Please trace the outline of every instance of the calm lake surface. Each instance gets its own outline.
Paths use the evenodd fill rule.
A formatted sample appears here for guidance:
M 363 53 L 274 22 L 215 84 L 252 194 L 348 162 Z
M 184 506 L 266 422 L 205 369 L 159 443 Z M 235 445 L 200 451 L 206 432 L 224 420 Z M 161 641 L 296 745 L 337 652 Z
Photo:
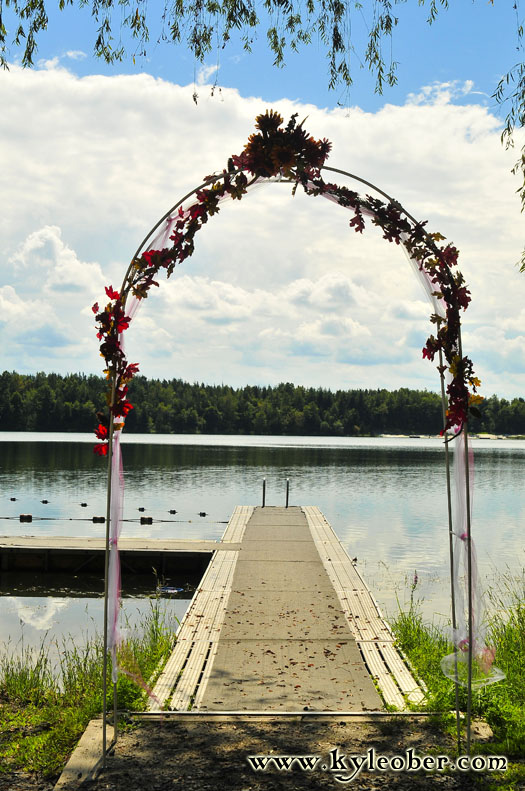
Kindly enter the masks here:
M 260 504 L 263 478 L 267 481 L 266 505 L 284 505 L 286 479 L 290 479 L 290 505 L 317 505 L 326 516 L 360 570 L 384 612 L 391 616 L 408 600 L 415 570 L 419 579 L 416 595 L 426 618 L 443 624 L 449 613 L 448 533 L 443 444 L 437 439 L 189 436 L 185 435 L 123 435 L 123 451 L 126 484 L 123 535 L 219 539 L 236 504 Z M 92 523 L 91 516 L 105 514 L 106 462 L 92 453 L 93 436 L 84 434 L 37 434 L 0 432 L 0 535 L 49 535 L 104 536 L 104 526 Z M 524 517 L 525 442 L 474 440 L 475 466 L 473 533 L 484 588 L 494 587 L 500 575 L 521 576 L 525 563 L 523 532 Z M 98 596 L 36 596 L 3 588 L 0 600 L 0 641 L 37 645 L 46 632 L 50 641 L 72 634 L 76 638 L 102 629 L 102 599 Z M 133 621 L 149 607 L 148 601 L 138 596 L 124 599 L 124 613 Z M 166 602 L 170 612 L 181 618 L 189 601 L 182 598 Z M 139 508 L 154 519 L 151 526 L 139 525 Z M 32 513 L 32 524 L 18 522 L 20 513 Z

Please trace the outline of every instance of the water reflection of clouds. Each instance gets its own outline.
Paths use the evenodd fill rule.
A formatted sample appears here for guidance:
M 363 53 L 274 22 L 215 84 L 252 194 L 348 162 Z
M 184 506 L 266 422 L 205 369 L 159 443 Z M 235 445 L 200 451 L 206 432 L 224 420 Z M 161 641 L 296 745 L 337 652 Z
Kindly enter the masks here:
M 96 635 L 100 638 L 103 630 L 103 599 L 50 597 L 14 597 L 0 596 L 0 655 L 13 652 L 18 653 L 22 647 L 38 651 L 45 643 L 52 666 L 57 666 L 64 645 L 71 647 L 72 645 L 83 646 L 90 639 Z M 141 621 L 151 610 L 151 599 L 123 599 L 121 622 L 124 632 L 128 631 L 128 624 L 140 626 Z M 162 599 L 162 611 L 166 619 L 166 626 L 175 631 L 177 621 L 182 618 L 190 602 L 186 599 Z
M 341 540 L 351 557 L 357 556 L 371 560 L 379 559 L 399 575 L 412 569 L 417 568 L 428 573 L 434 573 L 444 571 L 446 567 L 446 554 L 448 546 L 448 533 L 440 528 L 429 530 L 426 534 L 413 537 L 408 535 L 402 519 L 398 517 L 391 520 L 387 530 L 371 530 L 374 537 L 372 542 L 370 536 L 360 531 L 353 531 L 351 527 Z
M 19 619 L 24 625 L 28 625 L 39 631 L 47 631 L 56 623 L 58 614 L 62 612 L 70 606 L 71 600 L 66 598 L 40 598 L 36 599 L 16 597 L 16 595 L 9 600 Z
M 343 545 L 351 557 L 358 557 L 357 566 L 381 607 L 390 615 L 396 613 L 398 604 L 406 605 L 415 570 L 419 579 L 416 597 L 426 600 L 421 604 L 426 617 L 431 618 L 435 612 L 446 614 L 449 608 L 449 594 L 447 589 L 448 559 L 448 531 L 435 523 L 435 517 L 425 522 L 426 530 L 414 530 L 418 517 L 418 504 L 414 503 L 414 510 L 405 508 L 398 512 L 392 511 L 387 518 L 384 510 L 379 514 L 368 514 L 366 521 L 357 521 L 354 516 L 338 533 Z

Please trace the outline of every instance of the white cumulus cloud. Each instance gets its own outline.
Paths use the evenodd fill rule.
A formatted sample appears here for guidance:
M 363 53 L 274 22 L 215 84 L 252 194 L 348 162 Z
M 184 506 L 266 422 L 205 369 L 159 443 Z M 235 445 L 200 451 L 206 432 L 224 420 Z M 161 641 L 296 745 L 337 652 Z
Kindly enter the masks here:
M 255 116 L 268 106 L 259 98 L 243 98 L 234 90 L 222 88 L 221 101 L 208 97 L 194 106 L 191 86 L 180 86 L 148 75 L 75 77 L 59 61 L 32 71 L 13 66 L 0 83 L 1 106 L 11 108 L 0 118 L 0 162 L 5 200 L 0 220 L 3 245 L 0 272 L 0 310 L 9 343 L 4 365 L 20 370 L 99 371 L 101 367 L 90 307 L 95 300 L 104 303 L 104 284 L 119 287 L 124 271 L 142 238 L 164 213 L 211 172 L 223 170 L 230 155 L 240 151 L 253 130 Z M 291 194 L 290 184 L 262 186 L 240 202 L 228 201 L 196 237 L 196 253 L 148 298 L 127 334 L 126 347 L 145 375 L 237 384 L 291 380 L 308 385 L 370 387 L 412 386 L 439 389 L 435 368 L 421 359 L 421 346 L 431 328 L 421 290 L 401 250 L 383 240 L 378 228 L 368 227 L 362 236 L 348 227 L 350 212 L 323 199 Z M 472 84 L 453 83 L 425 87 L 402 106 L 388 104 L 373 114 L 357 108 L 326 110 L 284 99 L 273 106 L 286 118 L 297 111 L 313 136 L 333 142 L 329 165 L 353 171 L 399 200 L 416 217 L 450 238 L 460 249 L 459 265 L 472 291 L 472 303 L 465 315 L 465 346 L 483 380 L 483 392 L 516 395 L 523 386 L 522 311 L 524 280 L 515 267 L 523 243 L 517 179 L 510 174 L 514 156 L 499 144 L 500 122 L 486 107 L 472 103 Z M 326 176 L 366 194 L 371 188 L 337 173 Z

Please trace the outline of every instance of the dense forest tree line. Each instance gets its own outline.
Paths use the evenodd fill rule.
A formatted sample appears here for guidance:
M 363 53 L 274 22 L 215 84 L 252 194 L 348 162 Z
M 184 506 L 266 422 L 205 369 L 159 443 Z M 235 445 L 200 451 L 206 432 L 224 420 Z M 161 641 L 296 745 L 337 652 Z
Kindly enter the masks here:
M 322 388 L 307 388 L 286 383 L 275 386 L 247 386 L 236 389 L 226 385 L 191 384 L 178 380 L 151 380 L 137 376 L 131 383 L 129 397 L 135 408 L 127 417 L 126 431 L 140 433 L 180 433 L 369 436 L 383 433 L 438 434 L 442 424 L 440 395 L 432 392 L 404 388 L 394 391 L 383 389 L 329 390 Z M 0 375 L 0 430 L 37 431 L 91 431 L 96 423 L 95 412 L 105 409 L 106 380 L 99 376 L 75 374 L 66 375 L 48 374 L 25 375 L 6 371 Z M 493 395 L 480 404 L 481 419 L 472 420 L 470 428 L 473 432 L 525 435 L 525 400 L 517 397 L 511 401 Z

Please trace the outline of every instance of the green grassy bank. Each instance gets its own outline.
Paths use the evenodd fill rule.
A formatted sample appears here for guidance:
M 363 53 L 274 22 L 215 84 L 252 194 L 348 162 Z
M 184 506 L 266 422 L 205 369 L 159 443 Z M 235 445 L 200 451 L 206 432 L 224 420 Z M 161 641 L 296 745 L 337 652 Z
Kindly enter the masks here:
M 486 643 L 496 649 L 494 664 L 504 672 L 506 677 L 503 681 L 485 686 L 473 693 L 472 716 L 486 720 L 494 735 L 488 742 L 472 744 L 472 753 L 503 755 L 509 758 L 509 769 L 503 777 L 479 777 L 480 787 L 516 790 L 525 788 L 525 570 L 520 578 L 503 575 L 496 589 L 488 590 L 489 615 Z M 398 643 L 419 675 L 427 685 L 429 695 L 424 708 L 442 713 L 442 726 L 455 733 L 455 716 L 449 712 L 455 711 L 455 684 L 441 672 L 440 663 L 442 658 L 454 650 L 442 628 L 423 620 L 414 597 L 415 589 L 413 585 L 408 609 L 399 613 L 391 624 Z M 466 689 L 459 686 L 459 707 L 462 712 L 466 711 L 467 704 Z
M 64 640 L 61 646 L 52 646 L 44 642 L 38 651 L 19 646 L 0 648 L 0 774 L 19 770 L 34 772 L 43 777 L 52 779 L 59 775 L 71 752 L 91 719 L 102 712 L 103 640 L 98 635 L 79 647 L 73 640 Z M 146 616 L 136 624 L 127 624 L 129 637 L 123 642 L 118 663 L 131 675 L 118 674 L 117 695 L 119 709 L 140 711 L 146 707 L 148 697 L 141 681 L 150 679 L 159 665 L 167 658 L 173 646 L 173 635 L 177 624 L 167 616 L 163 600 L 154 599 Z M 131 679 L 132 674 L 139 683 Z

